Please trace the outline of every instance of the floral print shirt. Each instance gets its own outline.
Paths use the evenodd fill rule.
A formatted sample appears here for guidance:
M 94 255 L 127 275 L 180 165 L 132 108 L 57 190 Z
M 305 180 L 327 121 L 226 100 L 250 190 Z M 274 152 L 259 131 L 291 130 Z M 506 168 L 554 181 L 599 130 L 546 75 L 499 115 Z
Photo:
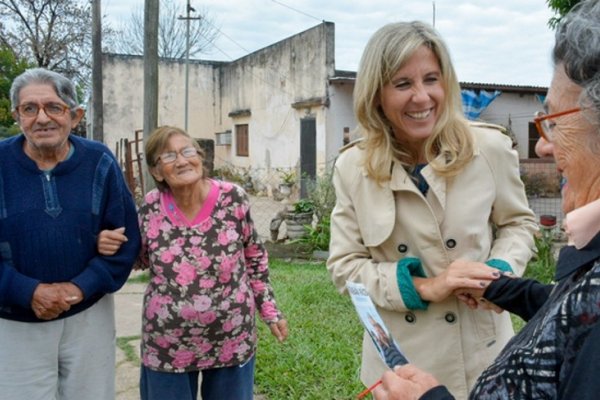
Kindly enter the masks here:
M 277 308 L 269 278 L 267 253 L 254 228 L 247 196 L 241 188 L 231 183 L 211 180 L 211 188 L 203 207 L 193 221 L 189 221 L 178 209 L 170 192 L 149 191 L 139 212 L 143 245 L 138 267 L 150 269 L 150 281 L 145 292 L 142 322 L 142 362 L 146 367 L 162 372 L 183 372 L 240 365 L 249 360 L 255 352 L 256 342 L 255 311 L 267 323 L 274 323 L 283 317 Z

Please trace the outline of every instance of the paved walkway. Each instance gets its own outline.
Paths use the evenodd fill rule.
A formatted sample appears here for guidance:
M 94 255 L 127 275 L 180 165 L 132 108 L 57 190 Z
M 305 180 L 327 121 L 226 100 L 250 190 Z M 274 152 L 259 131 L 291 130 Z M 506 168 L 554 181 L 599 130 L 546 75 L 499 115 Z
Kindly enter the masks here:
M 123 288 L 114 295 L 115 299 L 116 331 L 117 337 L 116 362 L 116 400 L 139 400 L 139 392 L 138 388 L 139 374 L 139 352 L 141 325 L 141 314 L 143 295 L 146 284 L 134 283 L 126 283 Z M 122 347 L 126 347 L 127 352 L 123 351 Z M 131 360 L 133 355 L 135 355 L 135 359 Z M 132 276 L 136 275 L 135 271 Z

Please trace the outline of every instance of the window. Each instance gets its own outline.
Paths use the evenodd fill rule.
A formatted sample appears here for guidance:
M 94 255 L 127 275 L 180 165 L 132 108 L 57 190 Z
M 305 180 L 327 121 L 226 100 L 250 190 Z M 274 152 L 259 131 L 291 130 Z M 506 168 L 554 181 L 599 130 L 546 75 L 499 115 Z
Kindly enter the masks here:
M 343 130 L 343 145 L 347 145 L 350 141 L 350 128 L 348 127 L 344 127 Z
M 236 152 L 236 156 L 240 156 L 249 157 L 249 151 L 248 124 L 235 125 Z
M 215 135 L 215 144 L 218 146 L 227 146 L 231 145 L 232 135 L 230 130 L 226 130 L 228 131 L 221 132 L 217 132 Z
M 539 138 L 539 135 L 536 128 L 535 123 L 531 122 L 529 122 L 528 127 L 528 156 L 530 159 L 533 158 L 539 158 L 535 152 L 535 146 Z

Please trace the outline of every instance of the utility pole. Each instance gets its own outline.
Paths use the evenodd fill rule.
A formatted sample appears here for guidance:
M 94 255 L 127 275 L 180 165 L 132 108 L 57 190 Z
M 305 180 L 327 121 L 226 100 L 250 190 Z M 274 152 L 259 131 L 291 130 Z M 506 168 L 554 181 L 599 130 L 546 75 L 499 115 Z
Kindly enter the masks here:
M 158 115 L 158 35 L 159 13 L 159 0 L 145 0 L 144 7 L 144 29 L 145 33 L 144 40 L 144 88 L 143 103 L 144 107 L 143 124 L 143 132 L 144 142 L 146 142 L 152 131 L 157 127 Z M 142 189 L 147 192 L 152 186 L 153 181 L 146 167 L 144 167 L 144 181 L 147 187 Z
M 187 133 L 188 129 L 188 114 L 189 106 L 188 108 L 189 100 L 189 60 L 190 38 L 190 20 L 200 20 L 202 17 L 191 17 L 189 13 L 197 11 L 190 5 L 190 0 L 187 0 L 186 12 L 186 16 L 179 16 L 178 19 L 186 21 L 186 50 L 185 73 L 185 93 L 184 116 L 184 128 Z
M 91 136 L 88 132 L 87 137 L 100 142 L 104 142 L 103 129 L 103 103 L 102 62 L 101 33 L 102 29 L 101 24 L 101 0 L 92 0 L 92 79 L 91 129 Z

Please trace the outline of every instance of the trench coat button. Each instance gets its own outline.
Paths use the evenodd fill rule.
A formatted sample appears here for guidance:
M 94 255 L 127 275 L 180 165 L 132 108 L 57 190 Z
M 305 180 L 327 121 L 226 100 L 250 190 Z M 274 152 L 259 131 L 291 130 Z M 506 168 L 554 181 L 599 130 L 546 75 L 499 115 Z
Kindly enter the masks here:
M 454 313 L 450 312 L 447 312 L 444 317 L 447 323 L 448 322 L 450 324 L 454 324 L 452 323 L 456 322 L 456 316 Z
M 456 241 L 453 239 L 448 239 L 446 242 L 446 244 L 447 248 L 452 249 L 456 247 Z
M 416 316 L 411 312 L 409 312 L 405 314 L 405 321 L 411 324 L 414 324 L 416 321 Z
M 401 253 L 406 253 L 408 249 L 407 245 L 405 244 L 400 244 L 399 246 L 398 244 L 397 250 Z

